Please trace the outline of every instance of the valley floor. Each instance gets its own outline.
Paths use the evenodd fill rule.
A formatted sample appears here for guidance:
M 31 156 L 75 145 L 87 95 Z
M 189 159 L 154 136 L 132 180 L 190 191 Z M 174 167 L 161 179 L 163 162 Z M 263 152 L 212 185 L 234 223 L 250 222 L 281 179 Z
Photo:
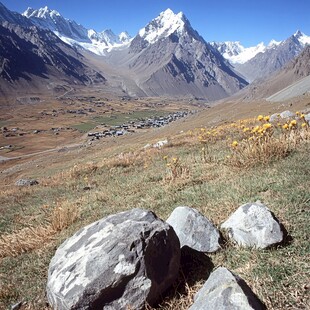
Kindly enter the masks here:
M 261 200 L 275 214 L 288 231 L 288 236 L 283 245 L 267 250 L 259 250 L 239 248 L 227 240 L 222 250 L 214 254 L 195 257 L 192 263 L 184 265 L 177 282 L 158 307 L 162 309 L 187 309 L 192 304 L 194 294 L 208 276 L 212 268 L 224 266 L 241 276 L 269 309 L 309 309 L 309 236 L 308 231 L 310 195 L 309 127 L 302 126 L 302 119 L 298 120 L 297 126 L 289 136 L 280 125 L 276 128 L 265 149 L 260 153 L 246 153 L 246 127 L 253 128 L 259 123 L 256 119 L 259 114 L 268 115 L 286 110 L 297 111 L 309 109 L 310 101 L 306 98 L 299 101 L 286 103 L 254 102 L 224 102 L 208 108 L 183 102 L 159 102 L 151 101 L 127 102 L 119 101 L 118 111 L 135 109 L 135 103 L 141 110 L 152 109 L 174 111 L 188 108 L 202 110 L 198 113 L 161 128 L 144 130 L 126 136 L 103 139 L 91 144 L 85 143 L 86 135 L 77 131 L 60 131 L 59 135 L 49 132 L 50 128 L 70 128 L 75 121 L 89 123 L 88 117 L 59 113 L 63 103 L 55 103 L 47 108 L 46 114 L 57 113 L 57 117 L 42 115 L 43 106 L 36 105 L 31 113 L 22 108 L 13 115 L 7 110 L 0 126 L 27 132 L 24 136 L 1 137 L 0 146 L 15 145 L 8 153 L 0 149 L 0 157 L 20 157 L 0 162 L 0 285 L 0 308 L 5 309 L 18 302 L 23 302 L 21 309 L 49 309 L 46 304 L 45 289 L 48 265 L 58 246 L 68 237 L 85 225 L 110 214 L 138 207 L 154 211 L 161 219 L 166 219 L 175 207 L 185 205 L 198 209 L 218 226 L 235 210 L 242 204 Z M 15 181 L 21 178 L 38 179 L 39 185 L 27 187 L 16 187 Z M 166 139 L 169 143 L 161 148 L 143 147 Z M 80 103 L 69 108 L 75 110 L 90 107 Z M 274 154 L 267 153 L 276 143 L 280 143 Z M 43 130 L 43 136 L 32 132 L 38 129 Z M 55 151 L 30 155 L 53 148 Z M 235 140 L 241 151 L 232 147 Z M 107 107 L 101 106 L 97 111 L 102 111 Z

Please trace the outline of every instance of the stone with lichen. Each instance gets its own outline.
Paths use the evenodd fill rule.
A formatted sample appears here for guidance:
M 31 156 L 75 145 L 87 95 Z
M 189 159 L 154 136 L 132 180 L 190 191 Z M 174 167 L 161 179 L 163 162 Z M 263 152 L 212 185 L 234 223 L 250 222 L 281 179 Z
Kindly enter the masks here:
M 81 229 L 59 247 L 51 261 L 48 272 L 47 295 L 49 303 L 54 309 L 141 309 L 148 303 L 152 305 L 172 283 L 178 274 L 180 259 L 180 246 L 179 241 L 172 227 L 158 218 L 154 213 L 140 209 L 135 209 L 119 213 L 100 220 Z

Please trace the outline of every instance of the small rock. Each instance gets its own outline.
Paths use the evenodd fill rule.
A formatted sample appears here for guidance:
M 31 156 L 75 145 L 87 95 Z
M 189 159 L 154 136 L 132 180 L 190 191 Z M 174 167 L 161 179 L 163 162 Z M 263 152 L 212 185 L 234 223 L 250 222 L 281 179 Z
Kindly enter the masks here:
M 220 310 L 249 310 L 253 309 L 257 310 L 266 309 L 266 308 L 255 295 L 244 281 L 239 277 L 224 267 L 219 267 L 213 272 L 203 286 L 194 297 L 194 304 L 188 310 L 209 310 L 213 309 Z
M 168 144 L 168 140 L 166 139 L 167 140 L 163 140 L 156 142 L 158 143 L 153 144 L 153 148 L 161 148 L 166 145 Z
M 174 209 L 170 216 L 167 220 L 167 223 L 173 227 L 180 241 L 181 248 L 186 246 L 200 252 L 214 252 L 220 249 L 220 243 L 219 245 L 221 239 L 220 234 L 216 227 L 204 216 L 200 212 L 195 209 L 185 206 L 181 206 Z
M 270 120 L 269 120 L 271 123 L 276 122 L 280 120 L 280 114 L 276 113 L 274 115 L 273 113 L 270 117 Z
M 221 228 L 226 229 L 230 238 L 231 238 L 239 245 L 247 247 L 266 248 L 283 241 L 283 232 L 279 223 L 267 207 L 259 202 L 254 203 L 248 203 L 239 207 L 221 226 Z
M 150 149 L 148 148 L 152 147 L 152 145 L 148 143 L 149 144 L 147 144 L 142 148 L 145 149 Z
M 81 229 L 59 247 L 51 261 L 48 272 L 47 295 L 50 305 L 55 309 L 144 309 L 145 303 L 154 304 L 177 277 L 180 265 L 180 246 L 179 241 L 172 227 L 158 218 L 154 213 L 140 209 L 134 209 L 106 217 Z
M 16 181 L 15 184 L 17 186 L 30 186 L 37 185 L 40 183 L 37 180 L 33 179 L 20 179 Z
M 295 114 L 288 110 L 286 111 L 285 111 L 281 113 L 280 112 L 280 117 L 283 119 L 294 118 L 295 116 Z
M 308 124 L 310 127 L 310 113 L 306 114 L 304 120 L 305 118 L 305 120 Z
M 20 309 L 23 304 L 23 302 L 21 301 L 11 306 L 11 310 L 16 310 Z

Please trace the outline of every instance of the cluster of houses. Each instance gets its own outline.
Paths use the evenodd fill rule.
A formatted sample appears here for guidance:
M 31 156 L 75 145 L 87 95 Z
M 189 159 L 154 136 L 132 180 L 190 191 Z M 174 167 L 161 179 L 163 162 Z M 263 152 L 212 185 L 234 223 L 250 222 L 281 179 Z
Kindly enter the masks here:
M 180 111 L 176 112 L 163 116 L 158 116 L 151 118 L 138 120 L 136 121 L 131 121 L 125 124 L 110 127 L 101 131 L 91 132 L 88 133 L 88 138 L 89 136 L 91 141 L 105 137 L 116 136 L 121 136 L 130 132 L 134 132 L 138 129 L 156 128 L 164 126 L 169 124 L 169 123 L 185 117 L 192 114 L 196 113 L 198 111 Z

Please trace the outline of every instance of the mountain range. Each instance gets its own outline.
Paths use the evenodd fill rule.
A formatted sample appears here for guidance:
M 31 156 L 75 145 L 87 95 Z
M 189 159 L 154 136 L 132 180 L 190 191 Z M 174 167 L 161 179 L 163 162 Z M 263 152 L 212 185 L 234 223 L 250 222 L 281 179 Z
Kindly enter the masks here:
M 261 78 L 263 78 L 282 68 L 287 63 L 294 58 L 304 49 L 307 44 L 310 44 L 310 37 L 298 30 L 297 32 L 285 40 L 279 41 L 271 40 L 267 47 L 263 42 L 255 46 L 246 48 L 241 45 L 239 41 L 233 42 L 211 42 L 212 46 L 219 50 L 223 57 L 230 61 L 237 71 L 243 75 L 248 82 Z
M 291 98 L 302 95 L 306 92 L 310 90 L 310 46 L 308 44 L 298 56 L 290 61 L 280 70 L 272 74 L 263 80 L 257 80 L 253 82 L 232 97 L 236 100 L 241 100 L 250 101 L 254 99 L 259 99 L 272 97 L 274 94 L 279 93 L 289 88 L 289 93 L 284 95 L 287 98 Z
M 53 31 L 57 35 L 65 42 L 71 45 L 78 45 L 98 55 L 104 55 L 106 50 L 108 50 L 112 47 L 116 47 L 129 42 L 131 38 L 127 32 L 123 32 L 118 35 L 115 35 L 112 30 L 108 29 L 101 32 L 97 32 L 92 29 L 87 29 L 73 21 L 66 19 L 58 12 L 54 10 L 51 10 L 47 7 L 46 7 L 35 10 L 29 7 L 22 15 L 31 21 L 37 27 Z
M 262 43 L 255 47 L 245 48 L 238 42 L 208 43 L 192 27 L 189 21 L 182 12 L 176 14 L 168 9 L 151 21 L 132 38 L 125 31 L 116 36 L 111 29 L 100 32 L 85 27 L 65 18 L 58 12 L 45 7 L 37 10 L 29 8 L 22 14 L 10 11 L 0 3 L 0 91 L 3 95 L 15 89 L 29 88 L 43 91 L 46 85 L 80 85 L 90 87 L 95 84 L 104 85 L 103 89 L 108 89 L 131 96 L 172 96 L 201 98 L 211 101 L 229 96 L 237 92 L 255 79 L 267 76 L 283 67 L 289 61 L 298 55 L 310 40 L 306 35 L 298 31 L 286 40 L 280 42 L 272 41 L 267 47 Z

